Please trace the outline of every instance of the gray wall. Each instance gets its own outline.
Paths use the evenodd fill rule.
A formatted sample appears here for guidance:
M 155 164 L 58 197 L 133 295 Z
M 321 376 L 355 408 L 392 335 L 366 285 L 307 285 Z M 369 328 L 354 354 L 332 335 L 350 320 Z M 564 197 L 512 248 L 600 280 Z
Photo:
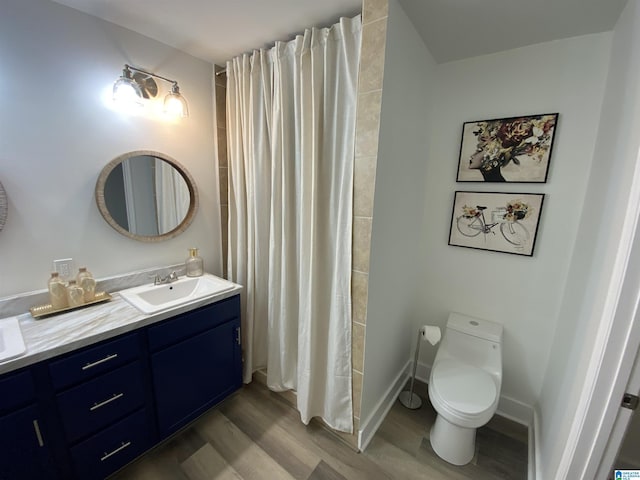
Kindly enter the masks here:
M 566 320 L 559 314 L 573 250 L 582 241 L 578 233 L 578 225 L 585 200 L 603 99 L 612 34 L 604 33 L 571 38 L 439 65 L 437 72 L 436 120 L 430 130 L 429 173 L 424 183 L 426 236 L 423 251 L 425 267 L 419 285 L 421 293 L 417 310 L 423 314 L 423 322 L 445 325 L 449 311 L 454 311 L 499 322 L 504 325 L 502 398 L 499 411 L 528 423 L 542 387 L 546 367 L 557 326 Z M 560 113 L 547 184 L 455 183 L 463 122 L 520 115 L 553 112 Z M 455 190 L 546 194 L 533 258 L 450 246 L 448 240 Z M 434 348 L 423 348 L 422 362 L 431 365 L 435 352 Z
M 428 147 L 426 140 L 434 93 L 433 84 L 435 62 L 404 11 L 396 1 L 392 0 L 389 4 L 384 72 L 372 230 L 363 391 L 362 400 L 362 419 L 366 421 L 405 365 L 414 339 L 412 308 L 420 269 L 420 253 L 425 246 L 421 242 L 423 209 L 424 181 L 428 170 L 425 152 Z
M 9 0 L 3 2 L 0 18 L 0 64 L 4 73 L 1 82 L 4 93 L 0 114 L 0 177 L 9 197 L 8 223 L 0 234 L 0 297 L 45 287 L 54 259 L 71 257 L 100 277 L 152 266 L 182 262 L 187 256 L 190 245 L 199 247 L 208 271 L 221 273 L 219 203 L 212 123 L 212 65 L 136 33 L 47 0 Z M 163 152 L 183 163 L 196 180 L 200 195 L 200 209 L 188 231 L 173 239 L 153 244 L 136 242 L 117 233 L 100 216 L 94 200 L 94 187 L 101 169 L 114 157 L 131 150 L 153 150 Z M 121 73 L 125 62 L 177 80 L 190 106 L 190 118 L 172 123 L 153 113 L 133 116 L 109 108 L 112 84 Z
M 560 311 L 558 325 L 539 401 L 539 427 L 536 433 L 539 437 L 539 479 L 551 478 L 560 464 L 573 419 L 573 414 L 582 394 L 586 379 L 587 369 L 604 311 L 615 258 L 618 248 L 627 199 L 640 145 L 640 35 L 640 4 L 636 1 L 630 1 L 614 30 L 610 64 L 606 68 L 608 77 L 594 157 L 576 243 Z M 587 428 L 595 426 L 588 423 Z M 584 463 L 585 459 L 577 458 Z
M 556 328 L 560 320 L 560 309 L 574 248 L 579 240 L 578 227 L 583 208 L 600 119 L 611 43 L 611 33 L 587 35 L 440 65 L 436 65 L 402 8 L 395 2 L 390 2 L 372 234 L 362 414 L 365 421 L 412 355 L 417 327 L 426 323 L 444 326 L 451 310 L 497 321 L 505 325 L 501 413 L 528 424 L 541 390 Z M 561 112 L 547 184 L 503 184 L 455 183 L 462 122 L 515 115 Z M 447 246 L 454 190 L 546 193 L 535 254 L 532 258 Z M 421 363 L 431 365 L 436 349 L 426 345 L 421 350 Z

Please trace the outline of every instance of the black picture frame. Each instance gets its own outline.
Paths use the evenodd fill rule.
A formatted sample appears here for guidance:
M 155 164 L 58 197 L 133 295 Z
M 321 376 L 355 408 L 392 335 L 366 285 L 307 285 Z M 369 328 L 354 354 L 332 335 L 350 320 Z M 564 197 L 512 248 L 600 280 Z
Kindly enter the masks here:
M 546 183 L 551 159 L 559 115 L 558 113 L 532 115 L 466 122 L 463 124 L 456 182 L 533 183 Z
M 492 192 L 456 191 L 454 196 L 448 245 L 454 246 L 499 252 L 518 255 L 533 256 L 535 248 L 545 194 L 535 193 L 514 193 Z

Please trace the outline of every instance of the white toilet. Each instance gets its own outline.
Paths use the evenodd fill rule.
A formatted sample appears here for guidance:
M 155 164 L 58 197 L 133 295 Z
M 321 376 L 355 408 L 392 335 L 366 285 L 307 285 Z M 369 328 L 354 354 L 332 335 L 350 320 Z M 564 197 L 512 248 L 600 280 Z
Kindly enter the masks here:
M 428 388 L 430 400 L 438 415 L 430 433 L 430 442 L 435 452 L 446 461 L 455 465 L 465 465 L 474 457 L 476 429 L 487 423 L 495 413 L 500 395 L 502 376 L 502 325 L 452 312 L 449 316 L 446 329 L 432 368 Z

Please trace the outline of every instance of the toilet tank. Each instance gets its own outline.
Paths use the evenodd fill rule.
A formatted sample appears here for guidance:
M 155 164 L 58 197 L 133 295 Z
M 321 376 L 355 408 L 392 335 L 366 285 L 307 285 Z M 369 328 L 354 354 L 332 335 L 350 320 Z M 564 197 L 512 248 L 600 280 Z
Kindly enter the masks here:
M 500 343 L 502 342 L 502 336 L 503 328 L 501 324 L 477 318 L 472 317 L 458 313 L 452 312 L 449 316 L 447 324 L 447 328 L 455 330 L 475 337 L 493 342 Z
M 447 357 L 456 359 L 483 369 L 496 376 L 501 378 L 502 368 L 502 348 L 501 350 L 503 328 L 500 324 L 486 320 L 476 318 L 452 312 L 449 316 L 443 340 L 436 356 L 436 360 Z

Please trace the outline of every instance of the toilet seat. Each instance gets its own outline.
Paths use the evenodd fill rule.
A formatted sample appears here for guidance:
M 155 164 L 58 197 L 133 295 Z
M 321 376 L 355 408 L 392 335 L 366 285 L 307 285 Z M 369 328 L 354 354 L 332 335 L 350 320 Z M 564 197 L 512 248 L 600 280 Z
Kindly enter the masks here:
M 431 388 L 435 397 L 446 404 L 450 413 L 457 414 L 463 417 L 481 415 L 493 406 L 496 400 L 497 390 L 494 380 L 488 372 L 474 366 L 452 359 L 443 359 L 435 365 L 432 374 Z

